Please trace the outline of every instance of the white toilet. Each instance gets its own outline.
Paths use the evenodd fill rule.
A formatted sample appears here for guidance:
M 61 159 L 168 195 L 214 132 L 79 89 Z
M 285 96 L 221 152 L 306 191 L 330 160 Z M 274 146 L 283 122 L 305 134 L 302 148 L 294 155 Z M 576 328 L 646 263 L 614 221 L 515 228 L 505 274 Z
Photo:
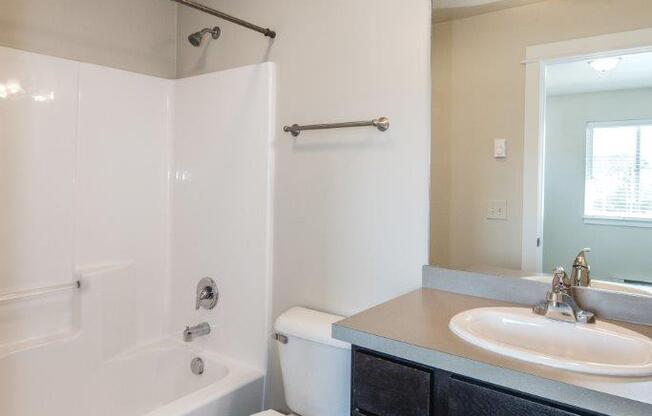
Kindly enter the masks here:
M 282 314 L 276 321 L 274 327 L 281 340 L 278 342 L 284 389 L 286 402 L 294 414 L 305 416 L 344 416 L 350 414 L 350 345 L 331 338 L 331 324 L 344 318 L 339 316 L 315 311 L 299 307 L 294 307 Z M 256 414 L 256 416 L 278 416 L 283 415 L 273 409 Z

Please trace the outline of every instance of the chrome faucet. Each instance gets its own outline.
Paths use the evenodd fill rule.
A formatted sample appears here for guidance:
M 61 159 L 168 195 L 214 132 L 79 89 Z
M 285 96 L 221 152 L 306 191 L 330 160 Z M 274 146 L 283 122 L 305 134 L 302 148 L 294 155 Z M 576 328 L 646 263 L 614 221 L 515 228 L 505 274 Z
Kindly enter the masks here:
M 591 282 L 590 275 L 590 267 L 587 262 L 586 258 L 586 254 L 592 250 L 589 248 L 584 248 L 579 252 L 574 261 L 572 266 L 571 279 L 573 286 L 578 286 L 589 287 Z
M 533 312 L 551 319 L 573 323 L 595 323 L 595 315 L 591 312 L 583 310 L 576 303 L 573 292 L 574 282 L 572 278 L 569 278 L 565 271 L 562 267 L 557 267 L 553 272 L 552 290 L 547 292 L 545 301 L 533 307 Z
M 202 336 L 209 334 L 211 331 L 210 324 L 204 322 L 197 325 L 191 327 L 189 326 L 186 327 L 183 332 L 183 338 L 184 342 L 192 342 L 195 337 Z

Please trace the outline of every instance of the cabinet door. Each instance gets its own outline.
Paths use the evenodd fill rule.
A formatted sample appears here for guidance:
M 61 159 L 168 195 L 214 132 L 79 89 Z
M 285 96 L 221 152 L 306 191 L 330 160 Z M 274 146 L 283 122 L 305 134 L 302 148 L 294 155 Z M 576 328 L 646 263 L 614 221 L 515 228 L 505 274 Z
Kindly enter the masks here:
M 572 416 L 600 416 L 596 414 L 568 408 L 532 398 L 527 398 L 471 381 L 458 378 L 454 376 L 449 379 L 447 397 L 448 416 Z
M 357 416 L 431 416 L 433 412 L 433 404 L 431 398 L 433 379 L 433 372 L 426 368 L 401 362 L 390 361 L 378 355 L 354 349 L 352 364 L 352 415 Z

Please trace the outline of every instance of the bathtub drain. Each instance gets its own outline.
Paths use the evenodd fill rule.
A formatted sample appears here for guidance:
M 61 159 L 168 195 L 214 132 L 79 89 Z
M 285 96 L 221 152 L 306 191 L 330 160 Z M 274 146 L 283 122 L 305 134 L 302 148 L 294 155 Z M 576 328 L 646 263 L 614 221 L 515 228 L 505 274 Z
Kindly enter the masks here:
M 204 362 L 201 357 L 196 357 L 191 360 L 191 362 L 190 367 L 193 374 L 198 375 L 200 375 L 204 373 Z

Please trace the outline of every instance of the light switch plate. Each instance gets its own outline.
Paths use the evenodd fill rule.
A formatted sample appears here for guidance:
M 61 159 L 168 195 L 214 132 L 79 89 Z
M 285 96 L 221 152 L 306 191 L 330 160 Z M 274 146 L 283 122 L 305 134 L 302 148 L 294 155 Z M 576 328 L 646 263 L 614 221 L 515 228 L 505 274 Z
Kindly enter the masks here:
M 495 139 L 494 142 L 494 158 L 505 158 L 507 157 L 506 146 L 506 139 Z
M 504 220 L 507 218 L 506 211 L 506 200 L 489 200 L 487 210 L 487 219 L 493 219 Z

